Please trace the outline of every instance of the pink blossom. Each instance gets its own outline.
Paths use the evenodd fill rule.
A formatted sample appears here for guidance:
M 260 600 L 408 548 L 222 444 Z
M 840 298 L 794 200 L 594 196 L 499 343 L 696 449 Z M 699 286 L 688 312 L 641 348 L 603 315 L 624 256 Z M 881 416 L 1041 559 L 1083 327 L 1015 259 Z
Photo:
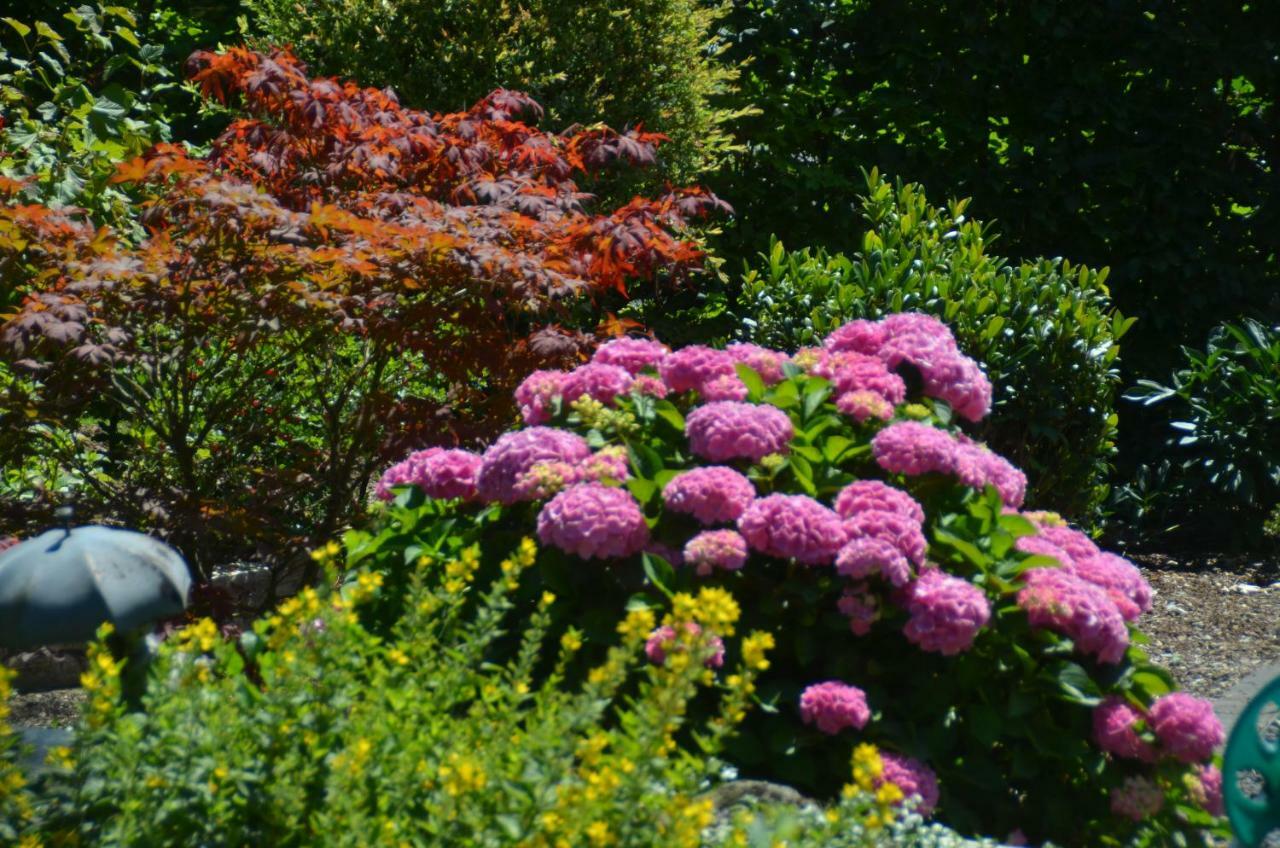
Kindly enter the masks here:
M 543 500 L 553 496 L 568 487 L 582 481 L 582 476 L 579 466 L 562 461 L 538 462 L 519 476 L 512 490 L 514 498 L 519 501 Z
M 877 393 L 867 390 L 860 390 L 840 394 L 836 401 L 837 411 L 852 418 L 858 423 L 862 423 L 872 418 L 880 420 L 889 420 L 893 415 L 893 405 Z
M 537 532 L 540 540 L 584 559 L 599 558 L 621 558 L 637 553 L 644 548 L 649 538 L 648 526 L 638 503 L 625 489 L 609 487 L 596 483 L 586 483 L 573 486 L 558 494 L 542 508 L 537 520 Z
M 632 375 L 624 368 L 608 364 L 589 363 L 570 371 L 565 377 L 561 387 L 563 402 L 567 406 L 585 396 L 608 406 L 614 405 L 617 397 L 629 393 L 633 380 Z
M 691 514 L 700 522 L 706 525 L 736 521 L 755 497 L 757 492 L 752 484 L 745 476 L 730 468 L 723 466 L 706 466 L 681 473 L 675 477 L 664 487 L 663 498 L 666 508 L 675 512 Z
M 1174 692 L 1158 698 L 1151 707 L 1148 722 L 1164 749 L 1183 762 L 1192 763 L 1209 759 L 1215 748 L 1223 743 L 1225 735 L 1222 724 L 1214 713 L 1212 704 L 1208 701 L 1182 692 Z
M 563 462 L 574 466 L 591 455 L 591 451 L 585 440 L 576 434 L 563 430 L 545 427 L 533 427 L 503 434 L 484 452 L 477 476 L 477 489 L 482 500 L 511 504 L 523 499 L 516 486 L 522 476 L 537 464 L 544 462 Z
M 846 728 L 862 729 L 870 719 L 870 712 L 864 692 L 859 688 L 834 680 L 810 685 L 804 690 L 800 699 L 800 711 L 802 719 L 806 724 L 814 724 L 823 734 L 834 735 Z
M 847 588 L 838 602 L 838 610 L 849 619 L 851 631 L 856 635 L 865 635 L 870 632 L 871 626 L 880 617 L 880 605 L 878 599 L 869 590 L 865 583 L 858 583 Z
M 1037 522 L 1040 536 L 1065 551 L 1072 561 L 1087 559 L 1102 552 L 1093 541 L 1083 533 L 1062 524 L 1049 524 Z
M 1006 460 L 985 447 L 961 436 L 956 440 L 955 455 L 955 472 L 962 482 L 974 488 L 982 489 L 989 485 L 995 486 L 1004 504 L 1012 508 L 1020 507 L 1024 500 L 1027 482 L 1024 474 Z
M 623 368 L 633 375 L 637 375 L 643 370 L 649 368 L 657 368 L 670 351 L 667 346 L 656 341 L 638 338 L 618 338 L 605 343 L 596 349 L 592 357 L 593 363 L 617 366 Z
M 742 401 L 747 398 L 749 391 L 745 383 L 735 374 L 718 376 L 706 381 L 699 387 L 698 391 L 704 401 L 710 402 L 719 401 Z
M 951 474 L 956 468 L 956 441 L 945 431 L 918 422 L 908 421 L 892 424 L 877 434 L 872 440 L 872 452 L 878 464 L 886 471 L 914 476 L 929 473 Z
M 916 811 L 921 815 L 927 817 L 936 808 L 939 798 L 937 779 L 933 771 L 917 759 L 882 751 L 883 773 L 876 780 L 877 787 L 886 783 L 897 785 L 907 798 L 918 797 L 919 801 Z
M 924 536 L 920 522 L 911 515 L 905 515 L 899 512 L 888 512 L 869 510 L 855 513 L 844 521 L 844 527 L 849 541 L 866 538 L 879 538 L 891 543 L 907 559 L 918 565 L 924 562 L 927 549 L 927 541 Z
M 897 513 L 908 517 L 918 523 L 923 523 L 925 516 L 923 508 L 913 497 L 904 491 L 877 480 L 859 480 L 843 488 L 837 495 L 834 505 L 836 511 L 842 518 L 850 518 L 860 512 L 875 511 Z
M 537 370 L 526 377 L 515 391 L 515 398 L 519 406 L 522 418 L 526 424 L 533 425 L 543 424 L 550 420 L 553 400 L 560 395 L 566 372 L 555 370 Z
M 1132 776 L 1126 778 L 1122 786 L 1112 790 L 1110 804 L 1112 812 L 1137 822 L 1154 815 L 1160 811 L 1164 803 L 1164 795 L 1159 786 L 1146 777 Z
M 876 354 L 884 344 L 887 338 L 886 328 L 880 323 L 862 319 L 858 319 L 845 324 L 830 333 L 823 344 L 827 351 L 834 352 L 849 351 L 866 354 Z
M 860 579 L 879 573 L 895 587 L 905 586 L 911 579 L 911 565 L 894 542 L 880 537 L 864 537 L 848 541 L 838 552 L 835 562 L 837 573 L 851 578 Z
M 415 485 L 430 497 L 442 499 L 454 499 L 473 500 L 476 496 L 476 477 L 482 460 L 479 455 L 464 450 L 432 448 L 412 454 L 407 459 L 386 471 L 375 490 L 376 495 L 385 500 L 393 498 L 389 486 L 409 484 Z
M 766 555 L 783 559 L 793 559 L 804 564 L 824 564 L 832 562 L 846 537 L 838 514 L 808 496 L 774 494 L 751 502 L 738 521 L 738 529 L 752 548 Z
M 909 619 L 903 629 L 904 637 L 923 650 L 949 656 L 969 650 L 977 634 L 990 620 L 990 606 L 984 593 L 966 580 L 949 575 L 935 568 L 924 572 L 914 584 L 907 607 Z
M 690 539 L 683 549 L 682 555 L 683 563 L 694 568 L 699 576 L 709 576 L 715 569 L 734 571 L 741 569 L 748 558 L 748 550 L 746 540 L 734 530 L 722 529 L 701 532 Z
M 685 347 L 670 354 L 661 361 L 658 367 L 660 375 L 671 391 L 679 393 L 701 389 L 704 385 L 717 377 L 726 376 L 736 376 L 733 359 L 727 352 L 698 345 Z
M 836 395 L 858 391 L 871 391 L 893 404 L 903 403 L 906 395 L 906 384 L 900 376 L 889 371 L 881 360 L 873 356 L 849 352 L 841 353 L 825 353 L 817 365 L 811 370 L 813 374 L 830 379 Z
M 1223 800 L 1222 777 L 1221 771 L 1215 766 L 1210 764 L 1200 764 L 1195 767 L 1192 773 L 1188 775 L 1186 781 L 1191 799 L 1207 812 L 1214 816 L 1222 816 L 1225 812 Z
M 667 386 L 660 378 L 643 374 L 635 377 L 631 387 L 632 392 L 640 395 L 649 396 L 661 399 L 666 397 L 669 391 Z
M 1042 535 L 1029 535 L 1020 537 L 1015 541 L 1015 549 L 1024 553 L 1050 557 L 1057 560 L 1061 566 L 1069 566 L 1073 561 L 1069 554 L 1060 547 L 1054 544 Z
M 692 451 L 700 457 L 716 462 L 738 459 L 758 461 L 767 455 L 786 452 L 794 432 L 790 418 L 776 407 L 731 401 L 718 401 L 696 408 L 687 416 L 685 430 Z
M 1094 740 L 1101 749 L 1117 756 L 1153 763 L 1156 758 L 1155 749 L 1139 737 L 1136 725 L 1146 720 L 1143 713 L 1118 696 L 1110 696 L 1094 709 L 1092 720 Z
M 601 482 L 610 481 L 618 484 L 631 478 L 627 449 L 617 445 L 603 447 L 581 463 L 578 472 L 579 480 Z
M 653 665 L 664 665 L 669 652 L 677 652 L 684 653 L 702 641 L 698 638 L 703 631 L 697 623 L 684 621 L 683 626 L 686 637 L 680 640 L 677 630 L 671 625 L 664 625 L 654 630 L 646 641 L 645 650 L 646 656 Z M 725 650 L 723 642 L 716 634 L 709 634 L 709 646 L 713 652 L 705 661 L 704 665 L 709 668 L 720 668 L 723 664 Z
M 1094 556 L 1073 561 L 1068 570 L 1082 579 L 1105 590 L 1127 621 L 1133 621 L 1152 608 L 1152 594 L 1151 587 L 1136 566 L 1127 560 L 1112 553 L 1103 552 Z
M 786 354 L 749 343 L 736 343 L 728 345 L 726 351 L 732 358 L 734 362 L 743 364 L 755 370 L 765 385 L 774 385 L 784 379 L 783 365 L 790 361 Z
M 1018 605 L 1027 612 L 1032 627 L 1049 629 L 1071 638 L 1080 652 L 1095 655 L 1102 662 L 1112 664 L 1120 662 L 1128 645 L 1129 638 L 1123 617 L 1105 592 L 1062 569 L 1038 568 L 1024 573 L 1025 587 L 1018 593 Z

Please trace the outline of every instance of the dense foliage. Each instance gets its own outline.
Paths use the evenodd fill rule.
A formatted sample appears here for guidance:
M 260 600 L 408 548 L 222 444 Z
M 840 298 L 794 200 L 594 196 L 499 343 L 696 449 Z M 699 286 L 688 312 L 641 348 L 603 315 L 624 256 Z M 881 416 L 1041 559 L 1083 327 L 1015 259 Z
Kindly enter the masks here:
M 1168 340 L 1199 344 L 1213 324 L 1245 314 L 1274 314 L 1280 205 L 1277 189 L 1280 17 L 1258 2 L 1074 3 L 1070 2 L 1000 3 L 738 0 L 728 21 L 731 59 L 751 59 L 743 78 L 741 100 L 760 107 L 759 115 L 738 125 L 747 153 L 718 188 L 736 204 L 744 253 L 750 254 L 772 233 L 786 242 L 849 250 L 857 246 L 846 222 L 861 187 L 859 169 L 874 166 L 921 182 L 938 196 L 969 196 L 1002 226 L 1004 250 L 1018 256 L 1069 256 L 1088 265 L 1112 267 L 1116 301 L 1126 314 L 1140 316 L 1132 362 L 1171 368 L 1177 352 Z
M 1148 525 L 1176 522 L 1197 544 L 1210 547 L 1256 545 L 1261 541 L 1264 521 L 1280 501 L 1280 329 L 1247 319 L 1239 324 L 1227 323 L 1214 330 L 1203 350 L 1184 348 L 1185 364 L 1171 375 L 1168 385 L 1144 380 L 1125 396 L 1161 410 L 1170 424 L 1162 464 L 1147 472 L 1161 484 L 1150 492 L 1154 502 L 1140 502 L 1151 514 L 1138 516 Z M 1139 489 L 1130 495 L 1134 500 L 1147 493 Z
M 1032 502 L 1087 521 L 1104 498 L 1115 447 L 1117 417 L 1114 408 L 1121 338 L 1133 323 L 1111 307 L 1106 274 L 1060 260 L 1010 261 L 987 252 L 995 236 L 992 226 L 968 217 L 968 202 L 956 202 L 943 209 L 930 204 L 918 184 L 892 184 L 871 171 L 860 206 L 865 228 L 855 253 L 830 255 L 821 250 L 786 251 L 776 240 L 760 263 L 743 277 L 739 305 L 731 307 L 741 339 L 786 351 L 816 343 L 839 325 L 854 318 L 876 318 L 905 309 L 936 315 L 952 328 L 963 349 L 983 364 L 997 389 L 992 415 L 980 423 L 975 433 L 1028 473 Z
M 0 233 L 0 250 L 36 267 L 22 310 L 0 330 L 0 340 L 20 371 L 4 396 L 6 465 L 16 469 L 28 455 L 51 467 L 44 480 L 71 473 L 76 497 L 120 521 L 165 531 L 201 566 L 255 548 L 270 555 L 334 531 L 365 501 L 365 486 L 391 435 L 410 444 L 437 443 L 501 428 L 511 415 L 509 392 L 516 375 L 537 364 L 572 361 L 604 306 L 638 279 L 669 286 L 700 266 L 701 251 L 677 232 L 685 222 L 723 205 L 706 193 L 680 189 L 653 200 L 638 197 L 610 214 L 589 214 L 573 177 L 614 164 L 651 162 L 656 137 L 599 128 L 551 136 L 520 121 L 539 107 L 521 94 L 498 90 L 466 112 L 434 117 L 404 108 L 388 93 L 309 77 L 290 54 L 233 51 L 192 56 L 191 73 L 206 95 L 243 111 L 203 158 L 161 145 L 122 167 L 114 179 L 152 194 L 143 218 L 150 232 L 137 246 L 41 207 L 5 207 L 17 224 Z M 31 245 L 25 234 L 55 219 L 55 238 Z M 50 485 L 19 479 L 13 497 L 29 499 Z
M 674 609 L 720 609 L 775 635 L 777 647 L 758 692 L 773 714 L 750 717 L 729 753 L 747 774 L 773 777 L 819 794 L 835 794 L 857 739 L 883 747 L 886 771 L 928 810 L 964 831 L 1002 835 L 1021 829 L 1029 839 L 1072 845 L 1167 844 L 1217 826 L 1219 777 L 1209 761 L 1223 733 L 1207 702 L 1171 691 L 1169 674 L 1149 663 L 1134 621 L 1151 606 L 1151 590 L 1133 564 L 1106 552 L 1052 514 L 1021 511 L 1027 480 L 1008 461 L 959 432 L 958 423 L 982 421 L 991 406 L 992 387 L 940 322 L 924 314 L 906 313 L 844 325 L 794 357 L 746 343 L 721 351 L 695 345 L 671 352 L 656 342 L 637 339 L 610 341 L 573 372 L 534 372 L 516 392 L 527 427 L 502 435 L 481 457 L 461 450 L 417 453 L 385 472 L 378 494 L 416 508 L 382 533 L 441 528 L 488 540 L 518 535 L 534 525 L 544 545 L 535 570 L 542 587 L 567 600 L 559 612 L 590 636 L 608 631 L 607 610 L 638 594 L 674 593 Z M 663 664 L 672 632 L 658 629 L 647 643 L 651 662 Z
M 550 119 L 560 124 L 606 122 L 615 126 L 638 126 L 667 135 L 672 142 L 663 149 L 659 168 L 649 176 L 648 186 L 660 186 L 662 178 L 684 182 L 695 180 L 722 162 L 732 146 L 729 123 L 737 116 L 719 102 L 733 85 L 738 73 L 719 57 L 723 47 L 715 31 L 727 5 L 686 0 L 648 0 L 620 5 L 606 0 L 539 0 L 517 4 L 502 2 L 439 3 L 420 0 L 322 0 L 301 4 L 286 0 L 249 0 L 258 25 L 272 42 L 293 45 L 298 54 L 324 73 L 350 76 L 393 89 L 407 102 L 460 110 L 496 87 L 525 90 L 547 108 Z

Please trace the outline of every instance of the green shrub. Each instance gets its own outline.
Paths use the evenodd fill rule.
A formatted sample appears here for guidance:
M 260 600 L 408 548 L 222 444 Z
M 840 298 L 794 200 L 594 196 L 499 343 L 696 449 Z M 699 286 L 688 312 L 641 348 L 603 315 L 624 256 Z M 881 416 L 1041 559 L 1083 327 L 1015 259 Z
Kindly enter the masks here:
M 1209 337 L 1203 351 L 1183 347 L 1185 362 L 1165 384 L 1142 379 L 1125 397 L 1162 411 L 1169 427 L 1161 464 L 1144 472 L 1161 476 L 1160 498 L 1146 521 L 1177 522 L 1188 536 L 1205 545 L 1259 545 L 1265 522 L 1280 502 L 1280 328 L 1249 319 L 1219 326 Z
M 820 249 L 788 252 L 775 240 L 760 268 L 745 273 L 737 316 L 742 339 L 785 350 L 813 344 L 845 321 L 907 310 L 932 314 L 949 324 L 963 348 L 985 366 L 996 391 L 994 412 L 978 429 L 979 436 L 1028 472 L 1033 502 L 1088 521 L 1105 496 L 1116 436 L 1119 341 L 1133 322 L 1111 307 L 1106 270 L 1096 271 L 1061 260 L 1042 259 L 1015 263 L 987 252 L 994 235 L 992 226 L 967 217 L 968 201 L 954 202 L 944 209 L 929 204 L 919 184 L 890 184 L 872 170 L 860 208 L 866 224 L 857 253 L 830 255 Z
M 717 59 L 724 46 L 714 32 L 728 5 L 687 0 L 647 0 L 637 3 L 543 1 L 518 4 L 499 2 L 438 3 L 421 0 L 323 0 L 301 4 L 286 0 L 249 0 L 258 26 L 276 43 L 289 44 L 320 73 L 358 78 L 367 83 L 393 87 L 406 103 L 450 110 L 463 109 L 499 86 L 524 91 L 543 104 L 553 125 L 608 123 L 619 128 L 643 123 L 646 130 L 667 134 L 672 141 L 660 151 L 661 168 L 648 176 L 647 185 L 660 187 L 663 179 L 690 182 L 719 164 L 733 145 L 728 126 L 735 114 L 717 102 L 731 88 L 738 74 Z

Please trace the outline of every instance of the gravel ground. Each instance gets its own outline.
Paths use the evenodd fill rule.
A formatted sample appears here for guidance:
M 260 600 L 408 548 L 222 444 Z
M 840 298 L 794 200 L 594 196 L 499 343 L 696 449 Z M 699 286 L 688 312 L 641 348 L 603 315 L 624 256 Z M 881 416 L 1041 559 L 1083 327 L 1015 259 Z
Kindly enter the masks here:
M 1280 660 L 1280 562 L 1262 562 L 1221 557 L 1175 558 L 1164 555 L 1133 555 L 1131 559 L 1143 569 L 1155 592 L 1152 610 L 1137 623 L 1151 640 L 1147 648 L 1154 661 L 1168 668 L 1183 687 L 1202 697 L 1217 698 L 1261 665 Z

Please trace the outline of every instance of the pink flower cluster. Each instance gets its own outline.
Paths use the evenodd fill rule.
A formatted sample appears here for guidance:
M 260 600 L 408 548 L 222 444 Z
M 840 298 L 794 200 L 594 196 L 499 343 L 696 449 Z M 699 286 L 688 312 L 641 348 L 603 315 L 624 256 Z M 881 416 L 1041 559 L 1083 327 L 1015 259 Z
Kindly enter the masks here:
M 1152 607 L 1152 589 L 1138 568 L 1121 556 L 1101 551 L 1084 533 L 1062 525 L 1037 524 L 1039 535 L 1019 537 L 1015 547 L 1022 552 L 1053 557 L 1059 562 L 1064 570 L 1105 591 L 1125 621 L 1133 622 Z
M 936 808 L 939 798 L 939 791 L 936 774 L 927 766 L 914 758 L 882 751 L 883 772 L 876 782 L 877 787 L 886 783 L 891 783 L 899 787 L 905 796 L 920 798 L 916 810 L 919 814 L 926 817 Z
M 1197 766 L 1192 774 L 1187 777 L 1189 794 L 1194 801 L 1211 815 L 1221 816 L 1225 813 L 1223 798 L 1222 776 L 1221 772 L 1216 766 L 1202 764 Z
M 629 371 L 619 366 L 592 362 L 574 369 L 566 374 L 560 388 L 563 403 L 570 404 L 585 396 L 608 406 L 612 406 L 618 396 L 629 393 L 633 382 L 633 376 Z
M 959 415 L 971 421 L 979 421 L 989 413 L 992 401 L 992 385 L 975 362 L 961 353 L 950 330 L 937 318 L 917 313 L 901 313 L 888 316 L 879 322 L 855 321 L 838 328 L 825 341 L 825 349 L 831 353 L 851 352 L 876 357 L 891 372 L 906 363 L 919 371 L 926 395 L 946 401 Z
M 907 607 L 909 618 L 903 630 L 905 638 L 923 650 L 949 656 L 969 650 L 977 634 L 990 620 L 990 606 L 984 593 L 966 580 L 946 574 L 938 569 L 929 569 L 912 585 Z
M 753 501 L 738 520 L 738 530 L 753 549 L 765 555 L 782 559 L 793 559 L 805 565 L 829 564 L 833 561 L 846 537 L 840 517 L 834 512 L 808 496 L 774 494 Z
M 403 485 L 415 485 L 431 498 L 474 500 L 477 495 L 477 476 L 482 460 L 479 455 L 463 450 L 431 448 L 412 453 L 404 460 L 392 466 L 386 470 L 375 487 L 375 497 L 389 501 L 395 497 L 391 487 Z
M 877 597 L 869 591 L 869 587 L 864 583 L 857 583 L 846 588 L 844 593 L 838 602 L 838 610 L 849 619 L 850 629 L 856 635 L 865 635 L 870 632 L 871 626 L 880 616 L 880 603 Z
M 765 385 L 774 385 L 784 379 L 783 365 L 790 361 L 789 357 L 780 352 L 749 343 L 735 343 L 727 346 L 726 351 L 735 363 L 744 364 L 758 373 Z
M 639 504 L 628 491 L 595 483 L 586 483 L 573 486 L 558 494 L 543 507 L 538 517 L 537 532 L 541 541 L 584 559 L 626 557 L 642 551 L 649 539 L 649 530 Z
M 837 554 L 836 564 L 837 572 L 857 580 L 878 573 L 896 587 L 905 586 L 911 578 L 911 563 L 919 565 L 924 562 L 927 546 L 921 523 L 924 515 L 922 507 L 906 493 L 877 481 L 858 481 L 848 486 L 836 496 L 836 512 L 845 519 L 843 525 L 847 541 Z
M 843 518 L 850 518 L 858 513 L 876 511 L 896 513 L 909 517 L 918 523 L 923 523 L 925 516 L 923 507 L 910 495 L 904 491 L 877 480 L 859 480 L 843 488 L 837 495 L 834 505 L 836 512 Z
M 664 625 L 654 630 L 646 641 L 645 650 L 646 657 L 654 665 L 663 665 L 669 653 L 674 651 L 685 652 L 699 644 L 702 628 L 695 622 L 686 622 L 682 625 L 686 635 L 682 639 L 673 625 Z M 723 664 L 725 649 L 722 639 L 714 634 L 709 634 L 709 647 L 712 653 L 705 661 L 704 665 L 709 668 L 720 668 Z
M 771 405 L 757 405 L 733 401 L 719 401 L 705 404 L 693 410 L 686 419 L 685 432 L 689 440 L 691 450 L 697 455 L 713 462 L 723 462 L 736 459 L 746 459 L 756 463 L 767 455 L 786 452 L 794 432 L 792 422 L 785 412 Z
M 804 690 L 800 699 L 800 713 L 804 723 L 815 725 L 820 732 L 830 735 L 835 735 L 845 728 L 862 729 L 870 719 L 870 713 L 865 694 L 862 689 L 833 680 L 811 685 Z
M 692 345 L 680 349 L 668 355 L 658 364 L 659 373 L 667 387 L 673 392 L 702 391 L 707 384 L 718 378 L 727 377 L 738 381 L 734 358 L 728 352 L 699 345 Z
M 1128 646 L 1129 638 L 1124 620 L 1105 591 L 1077 577 L 1063 569 L 1039 568 L 1025 572 L 1025 587 L 1018 592 L 1018 604 L 1027 613 L 1031 626 L 1052 630 L 1071 638 L 1080 652 L 1096 656 L 1102 662 L 1112 664 L 1120 662 Z
M 1179 760 L 1186 763 L 1200 762 L 1210 758 L 1215 748 L 1223 743 L 1225 736 L 1223 727 L 1216 715 L 1210 702 L 1182 692 L 1174 692 L 1158 698 L 1150 709 L 1148 721 L 1162 747 Z
M 620 446 L 610 446 L 601 449 L 579 463 L 555 461 L 537 463 L 518 477 L 513 489 L 513 495 L 517 501 L 543 500 L 550 497 L 574 484 L 585 482 L 623 482 L 631 477 L 626 450 Z
M 977 488 L 993 485 L 1007 507 L 1020 507 L 1025 497 L 1026 476 L 1006 460 L 988 449 L 963 437 L 956 437 L 945 431 L 919 422 L 907 421 L 893 424 L 878 433 L 872 440 L 872 451 L 877 462 L 885 471 L 912 476 L 933 473 L 954 475 L 967 485 Z
M 1156 749 L 1138 736 L 1137 724 L 1145 721 L 1145 714 L 1118 696 L 1110 696 L 1094 709 L 1092 719 L 1094 740 L 1101 749 L 1117 756 L 1150 763 L 1156 760 Z
M 837 399 L 836 404 L 838 411 L 852 418 L 859 424 L 873 418 L 880 420 L 889 420 L 893 414 L 893 405 L 882 396 L 872 391 L 866 390 L 857 390 L 840 395 Z
M 636 338 L 618 338 L 605 343 L 597 348 L 590 360 L 594 363 L 621 367 L 633 375 L 639 375 L 641 371 L 648 369 L 657 369 L 670 352 L 668 346 L 652 340 Z
M 496 501 L 503 504 L 513 504 L 527 497 L 527 486 L 524 493 L 517 487 L 524 475 L 540 463 L 563 463 L 572 467 L 591 457 L 591 450 L 584 439 L 574 433 L 553 428 L 536 426 L 503 434 L 484 452 L 476 477 L 478 494 L 484 501 Z
M 538 425 L 547 423 L 551 419 L 554 400 L 561 395 L 561 391 L 566 375 L 564 371 L 550 370 L 536 370 L 525 378 L 517 388 L 514 395 L 524 422 L 529 425 Z
M 666 508 L 676 512 L 689 514 L 705 525 L 736 521 L 756 496 L 756 489 L 745 476 L 730 468 L 723 466 L 706 466 L 684 472 L 673 478 L 664 488 L 663 497 Z
M 1164 793 L 1151 779 L 1139 776 L 1131 776 L 1126 778 L 1122 785 L 1111 792 L 1110 805 L 1112 812 L 1136 822 L 1154 815 L 1162 809 L 1164 802 Z
M 701 532 L 690 539 L 683 549 L 682 560 L 685 565 L 695 568 L 697 575 L 708 576 L 715 570 L 735 571 L 742 568 L 748 557 L 748 548 L 745 539 L 736 531 L 725 529 Z

